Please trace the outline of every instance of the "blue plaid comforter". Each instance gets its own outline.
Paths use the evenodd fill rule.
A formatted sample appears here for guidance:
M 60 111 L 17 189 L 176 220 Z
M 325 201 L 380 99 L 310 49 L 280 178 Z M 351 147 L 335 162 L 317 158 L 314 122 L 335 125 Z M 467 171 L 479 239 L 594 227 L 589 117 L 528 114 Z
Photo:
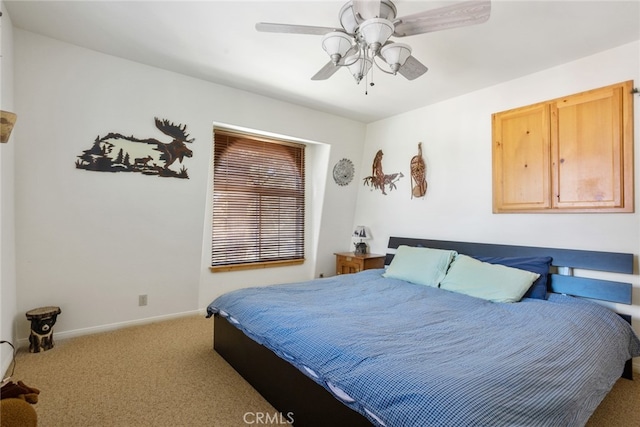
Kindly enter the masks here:
M 625 360 L 640 355 L 640 341 L 628 324 L 609 309 L 595 303 L 561 295 L 551 295 L 549 300 L 526 299 L 514 304 L 495 303 L 443 290 L 381 277 L 382 270 L 368 270 L 357 274 L 339 276 L 302 283 L 243 289 L 220 296 L 208 306 L 208 316 L 218 312 L 254 340 L 275 352 L 332 393 L 346 405 L 368 417 L 375 424 L 389 427 L 466 426 L 582 426 L 620 376 Z

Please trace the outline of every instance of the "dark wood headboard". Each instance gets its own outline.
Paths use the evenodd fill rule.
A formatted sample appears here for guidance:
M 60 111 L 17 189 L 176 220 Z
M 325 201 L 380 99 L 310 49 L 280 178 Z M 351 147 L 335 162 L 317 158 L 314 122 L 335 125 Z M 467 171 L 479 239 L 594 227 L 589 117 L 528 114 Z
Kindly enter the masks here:
M 630 253 L 622 253 L 521 246 L 494 244 L 447 241 L 399 237 L 393 237 L 389 238 L 388 249 L 395 250 L 401 245 L 453 250 L 471 256 L 504 257 L 533 256 L 549 256 L 553 258 L 549 284 L 549 291 L 564 294 L 626 304 L 632 304 L 632 284 L 628 283 L 580 277 L 571 275 L 574 268 L 589 270 L 629 274 L 633 274 L 634 256 Z M 385 261 L 385 265 L 389 264 L 393 258 L 393 252 L 387 252 Z M 566 272 L 559 275 L 556 270 Z

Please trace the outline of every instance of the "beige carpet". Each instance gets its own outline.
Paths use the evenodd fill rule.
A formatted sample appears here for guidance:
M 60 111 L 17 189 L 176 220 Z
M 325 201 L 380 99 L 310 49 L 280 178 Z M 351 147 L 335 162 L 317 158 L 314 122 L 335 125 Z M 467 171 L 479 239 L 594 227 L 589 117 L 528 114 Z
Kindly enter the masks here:
M 221 427 L 283 425 L 276 423 L 256 423 L 256 414 L 264 414 L 262 420 L 276 420 L 275 410 L 256 392 L 219 356 L 212 349 L 212 319 L 205 319 L 202 315 L 182 318 L 65 340 L 57 340 L 54 348 L 45 352 L 30 355 L 25 347 L 18 352 L 14 381 L 23 380 L 27 385 L 41 389 L 39 401 L 35 406 L 41 427 L 72 427 L 111 426 L 126 427 L 149 426 L 196 426 Z M 591 427 L 640 426 L 640 381 L 619 380 L 587 425 Z

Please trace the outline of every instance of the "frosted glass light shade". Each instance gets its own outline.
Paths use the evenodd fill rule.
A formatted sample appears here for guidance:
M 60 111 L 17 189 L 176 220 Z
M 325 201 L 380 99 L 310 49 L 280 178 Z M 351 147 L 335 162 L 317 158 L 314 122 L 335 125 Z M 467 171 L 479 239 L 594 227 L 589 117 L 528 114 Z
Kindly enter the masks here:
M 407 59 L 411 54 L 411 49 L 408 45 L 400 43 L 393 43 L 385 46 L 381 48 L 380 53 L 381 55 L 394 72 L 395 72 L 405 63 Z
M 353 55 L 345 58 L 345 63 L 352 64 L 347 66 L 349 70 L 357 82 L 359 83 L 362 79 L 369 71 L 371 69 L 372 63 L 371 59 L 360 57 L 359 60 L 357 55 Z
M 394 26 L 392 22 L 388 20 L 380 18 L 374 18 L 364 21 L 359 28 L 359 33 L 368 45 L 372 45 L 376 43 L 383 45 L 394 32 Z
M 345 55 L 352 46 L 353 41 L 351 37 L 344 33 L 340 32 L 332 32 L 325 35 L 322 40 L 322 46 L 335 64 Z
M 353 12 L 353 7 L 351 2 L 347 2 L 341 9 L 339 14 L 340 22 L 342 26 L 348 33 L 353 34 L 356 30 L 358 23 L 355 16 Z

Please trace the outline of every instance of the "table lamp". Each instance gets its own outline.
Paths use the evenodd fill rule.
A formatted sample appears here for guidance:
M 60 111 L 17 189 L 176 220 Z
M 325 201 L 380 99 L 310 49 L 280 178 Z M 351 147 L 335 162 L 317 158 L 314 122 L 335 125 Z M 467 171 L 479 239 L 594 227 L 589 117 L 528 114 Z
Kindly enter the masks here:
M 356 227 L 353 233 L 353 237 L 359 239 L 360 242 L 354 243 L 355 247 L 355 254 L 362 255 L 368 253 L 367 244 L 362 241 L 365 240 L 371 239 L 371 236 L 366 227 L 360 225 Z

